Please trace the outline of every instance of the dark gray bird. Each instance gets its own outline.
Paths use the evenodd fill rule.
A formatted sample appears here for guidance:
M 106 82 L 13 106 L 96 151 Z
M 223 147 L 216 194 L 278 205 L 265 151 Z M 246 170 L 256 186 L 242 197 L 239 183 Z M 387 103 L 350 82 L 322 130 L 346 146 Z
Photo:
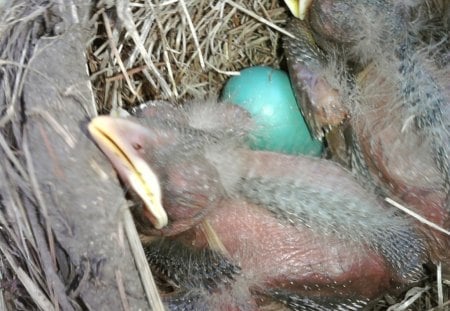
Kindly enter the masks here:
M 247 113 L 237 106 L 211 102 L 192 102 L 180 108 L 159 103 L 149 107 L 141 116 L 124 119 L 103 116 L 93 119 L 89 125 L 90 133 L 111 162 L 124 182 L 145 202 L 145 216 L 137 219 L 139 228 L 143 234 L 153 237 L 147 247 L 148 261 L 163 284 L 162 289 L 168 308 L 175 310 L 248 310 L 268 308 L 302 310 L 359 310 L 388 291 L 394 291 L 414 283 L 423 276 L 422 265 L 427 262 L 428 245 L 425 238 L 408 218 L 385 206 L 356 182 L 349 172 L 333 162 L 321 159 L 250 150 L 245 141 L 251 138 L 252 121 Z
M 285 37 L 284 45 L 291 77 L 303 112 L 316 136 L 326 135 L 330 148 L 331 157 L 350 166 L 360 182 L 367 184 L 378 194 L 391 197 L 447 230 L 450 228 L 450 159 L 450 53 L 448 36 L 450 32 L 450 2 L 437 0 L 422 1 L 358 0 L 314 0 L 297 13 L 306 19 L 289 22 L 288 30 L 297 36 L 294 40 Z M 434 261 L 450 262 L 448 250 L 450 238 L 428 228 L 424 228 L 433 244 Z

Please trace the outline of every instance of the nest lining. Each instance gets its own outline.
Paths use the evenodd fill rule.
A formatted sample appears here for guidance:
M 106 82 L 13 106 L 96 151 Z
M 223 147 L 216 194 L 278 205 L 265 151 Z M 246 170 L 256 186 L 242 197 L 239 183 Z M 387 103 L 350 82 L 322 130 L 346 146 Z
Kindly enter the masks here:
M 281 34 L 274 26 L 283 27 L 289 15 L 281 1 L 218 0 L 213 2 L 204 0 L 152 2 L 147 0 L 128 1 L 124 0 L 91 2 L 81 1 L 24 1 L 0 1 L 1 82 L 0 107 L 0 247 L 1 281 L 0 310 L 76 310 L 89 308 L 79 299 L 81 278 L 86 277 L 67 257 L 64 249 L 54 237 L 45 203 L 42 198 L 27 141 L 22 132 L 24 117 L 21 112 L 23 83 L 28 63 L 38 51 L 33 50 L 35 42 L 46 36 L 51 37 L 79 24 L 88 34 L 86 60 L 98 111 L 104 113 L 119 107 L 131 108 L 144 101 L 160 99 L 181 102 L 194 98 L 214 97 L 218 95 L 225 81 L 242 68 L 254 65 L 268 65 L 277 68 L 283 63 L 279 42 Z M 415 297 L 414 310 L 425 310 L 436 304 L 438 298 L 436 285 L 410 290 L 408 297 Z M 388 297 L 387 301 L 381 301 L 373 310 L 381 310 L 398 301 Z M 57 120 L 51 120 L 59 130 L 64 132 L 64 124 L 59 129 Z M 443 299 L 448 300 L 448 288 L 445 288 Z M 123 307 L 127 310 L 127 299 L 123 297 Z M 259 21 L 252 14 L 259 16 Z

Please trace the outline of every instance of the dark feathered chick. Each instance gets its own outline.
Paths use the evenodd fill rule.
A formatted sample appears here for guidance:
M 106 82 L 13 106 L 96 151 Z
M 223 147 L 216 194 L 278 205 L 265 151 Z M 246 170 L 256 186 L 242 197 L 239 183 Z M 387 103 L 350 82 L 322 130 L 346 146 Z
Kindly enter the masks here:
M 450 5 L 448 1 L 432 0 L 428 1 L 350 0 L 314 0 L 303 14 L 306 20 L 293 20 L 287 29 L 298 37 L 293 40 L 286 38 L 284 42 L 290 72 L 304 113 L 316 135 L 331 129 L 332 136 L 328 135 L 330 146 L 338 144 L 338 148 L 329 148 L 334 157 L 341 159 L 349 152 L 350 157 L 341 162 L 351 164 L 352 169 L 362 182 L 369 182 L 377 193 L 394 198 L 447 230 L 450 226 L 450 205 L 449 201 L 450 181 L 450 101 L 448 20 Z M 435 245 L 436 260 L 448 261 L 449 237 L 440 235 L 436 231 L 425 229 Z M 306 92 L 309 101 L 302 98 Z
M 248 114 L 236 106 L 212 102 L 187 104 L 182 108 L 161 105 L 151 106 L 138 118 L 119 119 L 106 116 L 96 117 L 88 127 L 94 139 L 111 161 L 124 182 L 137 192 L 147 206 L 148 221 L 144 219 L 138 220 L 142 233 L 163 237 L 147 245 L 148 260 L 157 274 L 175 289 L 164 297 L 171 309 L 216 310 L 233 308 L 243 310 L 261 308 L 275 304 L 296 310 L 314 310 L 359 309 L 386 292 L 400 288 L 419 280 L 422 275 L 422 264 L 427 262 L 427 245 L 424 238 L 407 218 L 384 206 L 356 182 L 349 172 L 332 162 L 320 159 L 293 156 L 247 149 L 245 142 L 253 125 Z M 168 217 L 153 215 L 154 205 L 158 214 L 162 208 Z M 152 193 L 154 189 L 155 176 L 161 195 Z

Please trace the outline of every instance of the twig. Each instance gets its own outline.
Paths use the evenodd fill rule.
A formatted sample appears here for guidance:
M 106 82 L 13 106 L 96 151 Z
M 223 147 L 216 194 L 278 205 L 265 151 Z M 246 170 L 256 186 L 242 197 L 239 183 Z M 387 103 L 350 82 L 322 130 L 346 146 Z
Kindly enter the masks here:
M 16 274 L 18 278 L 25 288 L 30 295 L 34 302 L 39 306 L 41 310 L 50 311 L 55 311 L 53 304 L 47 299 L 45 294 L 40 290 L 30 278 L 23 270 L 23 269 L 19 267 L 6 249 L 2 241 L 0 244 L 0 249 L 4 257 L 5 257 L 12 269 Z
M 169 55 L 168 50 L 170 47 L 166 39 L 166 34 L 164 30 L 164 28 L 159 18 L 158 19 L 159 15 L 155 10 L 155 8 L 151 1 L 147 1 L 147 5 L 149 6 L 155 17 L 155 20 L 161 36 L 163 50 L 162 54 L 166 67 L 169 80 L 172 83 L 173 87 L 173 92 L 176 98 L 178 98 L 179 94 L 177 88 L 177 84 L 174 77 L 172 68 L 172 64 L 169 58 Z
M 20 60 L 17 67 L 21 69 L 17 71 L 14 85 L 12 98 L 11 98 L 9 106 L 8 106 L 4 115 L 0 120 L 0 128 L 4 126 L 8 122 L 10 121 L 15 114 L 15 107 L 22 92 L 21 92 L 23 85 L 24 81 L 23 77 L 28 69 L 28 65 L 25 65 L 25 61 L 27 54 L 28 50 L 28 39 L 25 44 L 22 48 L 22 52 Z M 10 61 L 1 61 L 0 64 L 6 64 Z
M 107 33 L 110 44 L 111 49 L 117 61 L 130 90 L 134 95 L 139 97 L 134 88 L 129 77 L 126 69 L 121 59 L 120 54 L 113 40 L 113 37 L 109 20 L 106 14 L 103 11 L 102 15 L 105 26 L 106 33 Z
M 156 77 L 158 80 L 161 87 L 166 94 L 173 95 L 168 85 L 164 79 L 158 71 L 154 65 L 145 47 L 141 41 L 140 37 L 130 11 L 129 4 L 129 0 L 117 0 L 116 4 L 117 12 L 118 16 L 122 21 L 129 34 L 133 40 L 142 56 L 146 64 Z
M 274 29 L 279 32 L 292 38 L 295 38 L 295 36 L 289 32 L 280 27 L 276 25 L 264 18 L 245 8 L 234 2 L 230 0 L 225 0 L 226 3 L 236 8 L 246 14 L 250 16 L 260 22 Z
M 115 274 L 116 276 L 116 281 L 121 299 L 123 307 L 123 308 L 125 311 L 129 311 L 131 310 L 128 302 L 126 293 L 125 292 L 125 287 L 124 287 L 122 274 L 120 270 L 116 270 Z
M 191 19 L 185 3 L 184 0 L 180 0 L 179 3 L 181 5 L 183 12 L 185 15 L 187 19 L 187 21 L 193 37 L 194 43 L 196 47 L 200 63 L 202 69 L 205 70 L 205 63 L 203 57 L 203 56 L 199 43 L 196 31 Z
M 423 288 L 413 288 L 408 291 L 406 295 L 407 297 L 405 300 L 397 304 L 391 306 L 386 310 L 389 311 L 402 311 L 407 310 L 407 308 L 411 306 L 415 301 L 422 296 L 422 294 L 430 290 L 430 286 L 427 286 Z
M 444 303 L 443 298 L 443 293 L 442 274 L 442 265 L 440 261 L 437 265 L 437 286 L 438 302 L 438 306 L 441 307 L 442 307 Z
M 447 306 L 450 306 L 450 300 L 446 301 L 445 304 L 444 302 L 442 306 L 435 307 L 427 310 L 428 311 L 440 311 L 444 310 L 443 308 Z
M 132 252 L 134 256 L 135 260 L 144 288 L 146 294 L 150 304 L 152 310 L 157 311 L 163 311 L 164 309 L 163 304 L 160 297 L 154 280 L 143 250 L 142 245 L 139 238 L 139 235 L 134 224 L 131 213 L 127 207 L 122 210 L 124 210 L 123 218 L 125 230 L 127 237 L 129 241 Z
M 0 134 L 0 146 L 3 150 L 9 160 L 13 164 L 14 168 L 18 171 L 20 175 L 23 179 L 27 179 L 28 175 L 23 167 L 16 157 L 4 138 L 4 136 Z
M 141 72 L 147 67 L 144 65 L 142 65 L 140 66 L 126 70 L 129 75 L 133 75 L 137 73 Z M 123 73 L 119 73 L 121 74 L 117 74 L 111 77 L 107 77 L 105 80 L 108 82 L 119 80 L 123 79 L 124 77 Z
M 4 294 L 5 291 L 2 289 L 0 289 L 0 310 L 7 310 L 6 307 L 5 303 Z M 3 274 L 1 270 L 0 272 L 0 282 L 3 283 L 4 281 Z M 4 267 L 4 263 L 1 257 L 0 260 L 0 266 L 3 267 Z
M 434 229 L 443 233 L 450 236 L 450 231 L 446 230 L 434 223 L 426 219 L 422 216 L 407 208 L 395 201 L 389 198 L 385 198 L 385 201 L 406 213 L 415 218 L 419 221 L 433 228 Z
M 207 240 L 208 244 L 211 248 L 212 249 L 218 251 L 218 252 L 227 256 L 230 257 L 230 255 L 228 251 L 209 222 L 208 220 L 204 220 L 201 224 L 202 230 L 204 233 Z

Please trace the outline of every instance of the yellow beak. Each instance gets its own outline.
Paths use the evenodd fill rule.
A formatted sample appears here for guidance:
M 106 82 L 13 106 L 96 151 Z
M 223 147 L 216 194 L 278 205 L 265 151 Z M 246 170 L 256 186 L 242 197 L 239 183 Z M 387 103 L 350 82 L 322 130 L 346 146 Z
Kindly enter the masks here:
M 158 178 L 139 152 L 142 141 L 136 144 L 136 140 L 145 136 L 149 130 L 144 127 L 129 120 L 107 116 L 100 116 L 95 118 L 89 123 L 88 128 L 91 135 L 100 148 L 106 155 L 112 163 L 122 180 L 130 186 L 139 196 L 143 201 L 146 208 L 145 213 L 156 229 L 160 229 L 167 225 L 168 221 L 168 216 L 162 205 L 162 198 L 160 186 Z
M 304 20 L 307 11 L 312 2 L 312 0 L 285 0 L 285 2 L 288 7 L 293 15 L 298 18 L 302 20 Z

